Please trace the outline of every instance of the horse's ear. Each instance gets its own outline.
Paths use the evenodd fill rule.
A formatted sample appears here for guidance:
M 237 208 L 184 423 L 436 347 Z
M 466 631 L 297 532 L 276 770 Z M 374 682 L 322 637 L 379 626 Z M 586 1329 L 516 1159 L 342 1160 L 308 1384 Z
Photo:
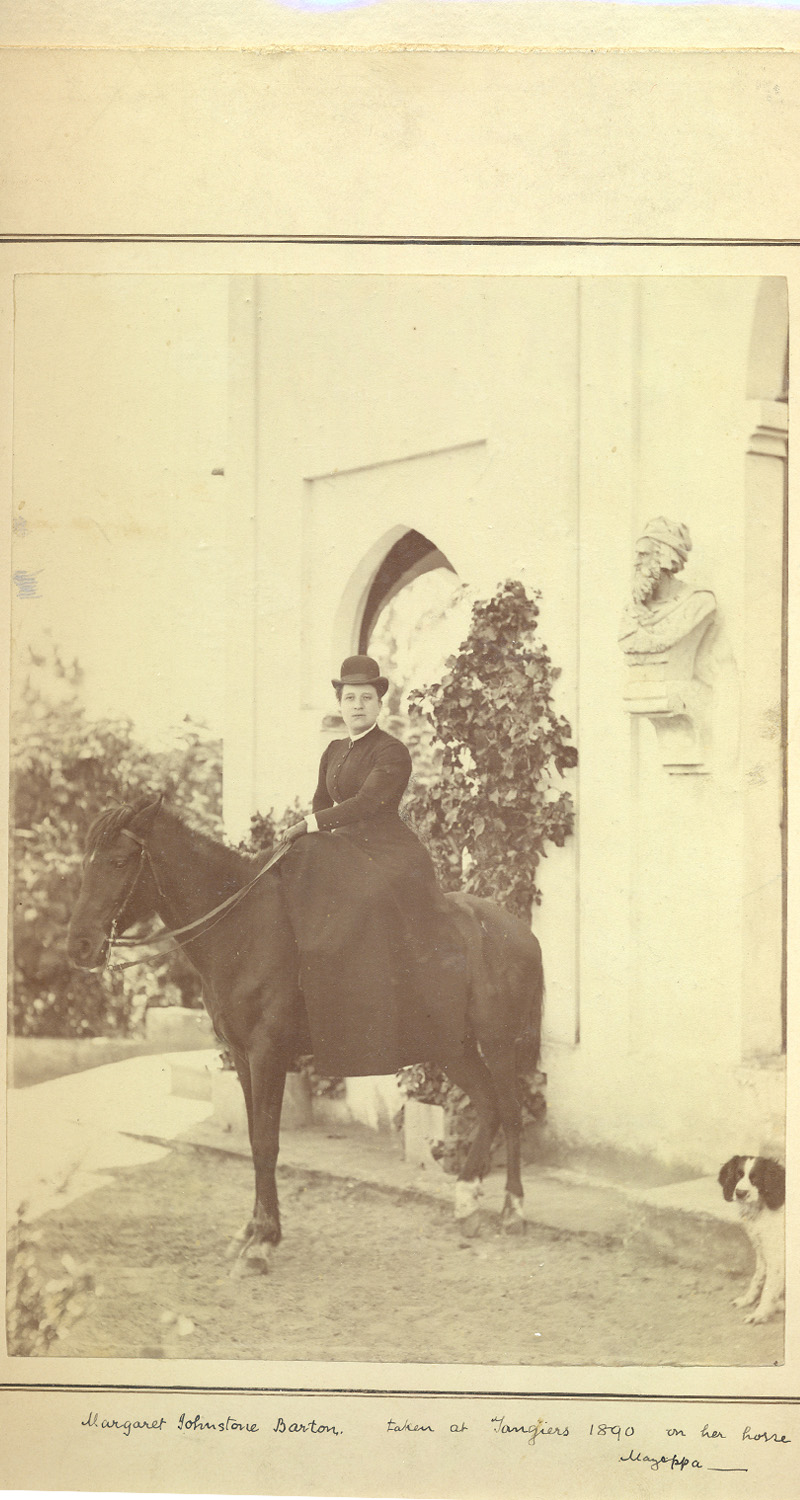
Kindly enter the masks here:
M 130 830 L 137 833 L 140 837 L 144 837 L 150 830 L 155 817 L 163 803 L 163 793 L 152 799 L 146 795 L 137 802 L 133 809 L 133 814 L 128 823 Z

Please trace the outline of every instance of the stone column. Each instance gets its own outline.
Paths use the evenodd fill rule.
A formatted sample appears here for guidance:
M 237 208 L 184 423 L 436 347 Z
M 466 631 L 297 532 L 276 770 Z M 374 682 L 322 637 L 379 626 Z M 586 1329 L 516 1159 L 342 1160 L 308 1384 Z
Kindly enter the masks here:
M 781 1053 L 783 1043 L 782 1006 L 784 978 L 778 956 L 783 948 L 785 825 L 784 788 L 784 606 L 783 595 L 788 428 L 788 406 L 780 401 L 749 402 L 750 431 L 746 461 L 745 613 L 747 618 L 742 677 L 742 753 L 744 809 L 743 972 L 742 1052 L 744 1058 Z
M 639 459 L 640 284 L 636 278 L 585 278 L 580 282 L 579 559 L 579 708 L 576 732 L 579 751 L 577 802 L 580 1019 L 580 1037 L 592 1048 L 593 1032 L 599 1049 L 612 1056 L 628 1049 L 630 996 L 635 987 L 634 952 L 631 946 L 631 893 L 636 887 L 635 801 L 636 795 L 635 741 L 628 716 L 618 708 L 622 673 L 613 625 L 630 581 L 630 539 L 637 519 Z
M 238 840 L 246 834 L 255 805 L 256 643 L 256 549 L 258 424 L 258 279 L 253 276 L 231 276 L 229 283 L 229 388 L 228 447 L 225 478 L 227 571 L 225 713 L 223 799 L 225 828 L 230 837 Z

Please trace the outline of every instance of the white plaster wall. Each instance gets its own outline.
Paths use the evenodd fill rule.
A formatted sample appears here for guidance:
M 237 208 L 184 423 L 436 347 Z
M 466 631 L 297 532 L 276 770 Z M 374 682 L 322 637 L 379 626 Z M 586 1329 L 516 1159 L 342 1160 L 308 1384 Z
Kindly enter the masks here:
M 189 712 L 226 725 L 226 803 L 243 833 L 250 811 L 312 795 L 330 674 L 338 667 L 336 600 L 380 537 L 411 525 L 427 534 L 463 576 L 487 592 L 508 575 L 544 590 L 541 631 L 563 673 L 557 691 L 579 741 L 576 838 L 542 865 L 543 905 L 533 916 L 546 955 L 549 1120 L 559 1132 L 710 1166 L 735 1117 L 748 1137 L 781 1134 L 784 1078 L 777 1048 L 776 743 L 765 736 L 776 684 L 774 476 L 746 480 L 754 401 L 746 402 L 748 352 L 759 282 L 755 279 L 316 278 L 26 277 L 18 278 L 14 504 L 29 524 L 14 563 L 38 574 L 39 597 L 16 605 L 16 640 L 52 621 L 57 640 L 84 661 L 96 708 L 131 715 L 155 735 Z M 724 742 L 727 759 L 705 780 L 667 778 L 649 724 L 632 727 L 620 701 L 624 668 L 615 637 L 638 526 L 658 512 L 689 523 L 695 546 L 685 577 L 716 590 L 741 680 L 743 733 Z M 309 574 L 309 526 L 322 530 Z M 758 866 L 757 908 L 747 883 Z
M 13 638 L 18 651 L 48 628 L 66 656 L 76 655 L 86 672 L 86 698 L 92 715 L 130 717 L 146 741 L 168 736 L 187 713 L 222 731 L 225 671 L 225 479 L 211 472 L 225 466 L 228 386 L 226 279 L 206 276 L 22 276 L 15 281 L 14 507 L 26 530 L 15 538 L 14 567 L 37 575 L 37 597 L 16 601 Z
M 710 1171 L 732 1138 L 775 1141 L 783 1134 L 784 1078 L 781 1061 L 746 1067 L 743 1035 L 754 1030 L 778 1051 L 780 851 L 774 796 L 757 831 L 767 850 L 773 941 L 764 952 L 755 991 L 743 951 L 743 899 L 752 881 L 744 834 L 749 791 L 740 752 L 753 711 L 747 681 L 742 684 L 743 737 L 734 716 L 722 720 L 710 776 L 667 776 L 650 723 L 630 724 L 619 700 L 623 673 L 615 629 L 628 584 L 633 539 L 650 517 L 661 513 L 688 524 L 695 542 L 686 582 L 715 589 L 740 675 L 760 683 L 780 680 L 774 628 L 763 629 L 763 602 L 745 588 L 751 550 L 746 545 L 746 366 L 758 281 L 655 280 L 581 283 L 581 538 L 579 728 L 580 1047 L 547 1047 L 549 1117 L 554 1130 L 565 1138 L 647 1152 L 667 1161 Z M 767 591 L 773 613 L 781 582 L 774 568 Z
M 443 551 L 461 577 L 487 595 L 511 575 L 543 591 L 541 632 L 561 670 L 557 705 L 572 721 L 576 713 L 578 284 L 573 278 L 259 277 L 256 287 L 252 386 L 257 409 L 257 603 L 254 734 L 240 731 L 226 746 L 226 776 L 259 808 L 309 802 L 316 782 L 322 715 L 335 707 L 329 682 L 346 651 L 339 621 L 341 601 L 378 540 L 414 527 Z M 557 1036 L 575 1037 L 577 988 L 575 846 L 556 852 L 541 868 L 546 899 L 535 920 L 550 953 L 548 1027 Z M 233 283 L 232 296 L 251 297 L 251 288 Z M 237 724 L 247 702 L 240 696 Z
M 632 725 L 621 701 L 625 667 L 617 644 L 618 620 L 629 589 L 632 546 L 642 524 L 659 512 L 689 524 L 695 546 L 685 579 L 716 592 L 736 665 L 752 678 L 774 670 L 773 635 L 759 647 L 747 587 L 746 370 L 758 279 L 624 278 L 573 280 L 354 278 L 258 280 L 253 354 L 257 397 L 256 712 L 253 743 L 231 747 L 257 804 L 309 798 L 314 784 L 321 718 L 342 637 L 336 611 L 372 548 L 412 525 L 444 551 L 461 575 L 489 591 L 506 575 L 543 588 L 542 634 L 564 672 L 558 688 L 579 742 L 576 838 L 543 865 L 544 904 L 534 915 L 547 971 L 546 1056 L 551 1127 L 565 1137 L 647 1151 L 666 1160 L 710 1168 L 736 1117 L 748 1138 L 781 1133 L 782 1065 L 743 1068 L 749 1006 L 773 1018 L 755 1031 L 774 1037 L 779 993 L 778 954 L 756 998 L 749 995 L 743 958 L 746 798 L 735 718 L 723 721 L 710 776 L 668 777 L 650 724 Z

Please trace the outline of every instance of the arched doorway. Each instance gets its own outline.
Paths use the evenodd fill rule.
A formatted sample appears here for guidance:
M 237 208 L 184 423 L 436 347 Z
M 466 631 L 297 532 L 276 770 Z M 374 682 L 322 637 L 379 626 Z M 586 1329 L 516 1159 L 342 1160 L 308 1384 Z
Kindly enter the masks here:
M 407 699 L 409 691 L 440 679 L 447 657 L 456 649 L 468 629 L 473 593 L 459 577 L 451 561 L 435 543 L 419 531 L 409 528 L 387 546 L 381 561 L 376 564 L 368 587 L 363 590 L 357 619 L 353 622 L 352 635 L 360 652 L 375 656 L 391 682 L 382 717 L 383 726 L 407 742 L 414 756 L 416 775 L 431 774 L 436 764 L 426 727 L 408 722 Z
M 454 567 L 436 545 L 418 531 L 412 529 L 407 531 L 392 545 L 375 574 L 365 604 L 359 628 L 359 652 L 366 652 L 380 616 L 394 598 L 417 579 L 432 571 L 456 573 Z

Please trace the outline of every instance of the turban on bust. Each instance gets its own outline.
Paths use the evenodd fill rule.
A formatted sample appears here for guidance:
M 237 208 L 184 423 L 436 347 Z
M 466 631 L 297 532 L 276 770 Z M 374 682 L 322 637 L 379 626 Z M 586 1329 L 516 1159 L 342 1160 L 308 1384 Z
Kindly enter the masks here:
M 673 522 L 662 516 L 650 521 L 639 536 L 638 540 L 650 540 L 669 546 L 677 555 L 683 564 L 687 560 L 692 544 L 688 527 L 681 523 Z

